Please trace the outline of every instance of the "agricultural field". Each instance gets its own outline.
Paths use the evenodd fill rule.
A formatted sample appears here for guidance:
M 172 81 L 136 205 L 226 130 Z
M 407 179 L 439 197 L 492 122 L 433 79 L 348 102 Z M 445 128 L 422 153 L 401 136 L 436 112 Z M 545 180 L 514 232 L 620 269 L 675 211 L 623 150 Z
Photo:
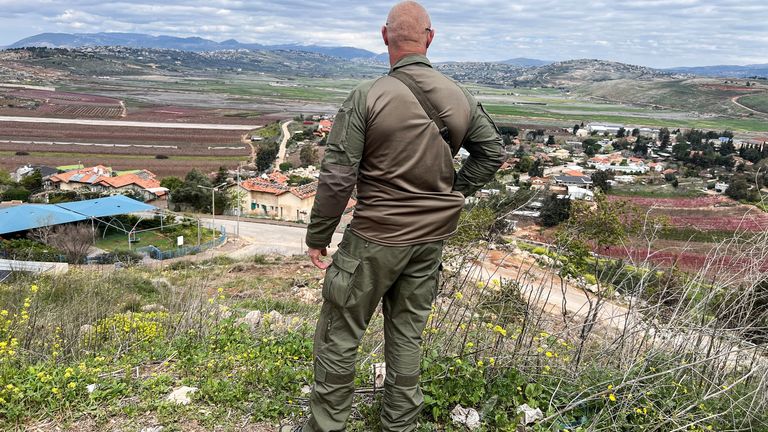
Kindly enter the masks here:
M 610 195 L 609 201 L 627 201 L 640 210 L 641 214 L 657 219 L 667 226 L 660 231 L 650 247 L 642 240 L 636 240 L 627 245 L 609 248 L 600 252 L 613 257 L 624 257 L 629 256 L 638 261 L 648 261 L 667 266 L 674 265 L 683 270 L 696 271 L 713 262 L 717 263 L 714 270 L 736 272 L 747 266 L 757 266 L 768 271 L 768 260 L 764 256 L 750 257 L 748 252 L 768 231 L 768 214 L 754 206 L 742 204 L 721 195 L 710 195 L 695 197 L 659 198 L 640 196 L 622 196 Z
M 80 118 L 108 119 L 125 117 L 126 113 L 125 105 L 120 100 L 106 97 L 87 94 L 72 93 L 43 90 L 23 89 L 9 89 L 0 90 L 0 115 L 40 116 L 45 117 Z

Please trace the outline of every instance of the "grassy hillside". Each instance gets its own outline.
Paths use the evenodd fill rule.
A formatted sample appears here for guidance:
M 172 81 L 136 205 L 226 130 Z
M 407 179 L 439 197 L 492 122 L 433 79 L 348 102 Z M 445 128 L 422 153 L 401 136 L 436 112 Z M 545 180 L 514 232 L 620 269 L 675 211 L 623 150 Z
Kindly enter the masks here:
M 169 430 L 271 431 L 281 418 L 304 418 L 312 375 L 312 333 L 319 309 L 321 273 L 309 265 L 305 257 L 289 258 L 257 256 L 239 263 L 225 258 L 193 262 L 182 261 L 157 268 L 77 269 L 64 276 L 24 278 L 0 285 L 0 425 L 3 430 L 51 429 L 136 431 L 160 425 Z M 451 424 L 449 412 L 458 404 L 481 411 L 484 431 L 512 431 L 520 418 L 516 408 L 523 404 L 543 410 L 544 418 L 531 430 L 674 430 L 760 430 L 766 423 L 765 345 L 735 347 L 730 340 L 715 338 L 706 350 L 699 339 L 681 334 L 738 334 L 710 316 L 710 305 L 729 285 L 714 286 L 677 276 L 675 285 L 659 284 L 664 279 L 635 267 L 597 277 L 586 275 L 581 279 L 599 286 L 594 299 L 641 320 L 604 321 L 605 312 L 593 307 L 579 313 L 557 310 L 535 300 L 559 291 L 562 269 L 573 267 L 564 256 L 544 248 L 492 250 L 475 239 L 485 220 L 479 213 L 464 215 L 459 243 L 447 249 L 440 293 L 423 336 L 425 342 L 422 381 L 426 403 L 418 431 L 465 430 Z M 371 366 L 383 360 L 383 317 L 376 315 L 359 351 L 356 383 L 359 389 L 348 430 L 361 432 L 377 430 L 381 389 L 373 388 Z M 165 398 L 182 385 L 196 388 L 189 405 L 176 405 Z M 478 260 L 495 263 L 502 279 L 472 270 Z M 675 294 L 691 301 L 650 306 L 674 286 Z M 647 301 L 625 304 L 613 290 L 629 295 L 656 292 Z M 517 270 L 497 260 L 504 256 L 515 257 Z M 569 285 L 576 282 L 571 276 L 561 280 Z
M 605 99 L 611 101 L 673 109 L 702 114 L 710 114 L 735 118 L 751 116 L 749 112 L 732 103 L 731 99 L 753 92 L 753 88 L 746 88 L 741 85 L 723 84 L 723 80 L 701 79 L 679 79 L 675 80 L 641 81 L 635 80 L 620 80 L 591 84 L 579 87 L 576 92 L 585 96 Z

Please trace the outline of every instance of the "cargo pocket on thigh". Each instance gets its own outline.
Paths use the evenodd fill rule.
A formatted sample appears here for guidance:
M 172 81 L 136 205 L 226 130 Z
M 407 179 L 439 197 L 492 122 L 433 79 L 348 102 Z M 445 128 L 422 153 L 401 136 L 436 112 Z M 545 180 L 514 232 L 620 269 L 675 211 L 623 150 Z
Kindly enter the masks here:
M 346 307 L 357 282 L 355 277 L 360 264 L 360 260 L 352 257 L 341 248 L 332 256 L 332 264 L 326 272 L 322 292 L 323 298 L 338 307 Z

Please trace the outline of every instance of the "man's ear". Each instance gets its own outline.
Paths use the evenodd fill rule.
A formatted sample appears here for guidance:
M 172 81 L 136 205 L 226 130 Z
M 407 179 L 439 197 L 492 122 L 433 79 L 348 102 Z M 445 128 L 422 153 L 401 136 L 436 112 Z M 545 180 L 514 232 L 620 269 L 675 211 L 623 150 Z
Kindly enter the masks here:
M 433 29 L 431 29 L 428 34 L 427 40 L 426 43 L 426 48 L 429 48 L 435 35 L 435 30 Z
M 387 45 L 388 47 L 388 39 L 387 28 L 386 26 L 382 26 L 381 31 L 382 37 L 386 47 Z

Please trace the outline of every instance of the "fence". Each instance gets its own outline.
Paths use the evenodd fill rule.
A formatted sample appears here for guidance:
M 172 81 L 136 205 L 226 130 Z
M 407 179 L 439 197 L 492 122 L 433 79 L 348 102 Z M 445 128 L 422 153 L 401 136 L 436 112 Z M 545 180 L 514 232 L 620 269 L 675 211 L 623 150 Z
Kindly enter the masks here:
M 150 257 L 157 260 L 163 260 L 196 254 L 215 247 L 219 246 L 225 242 L 227 238 L 226 232 L 222 230 L 221 236 L 215 239 L 196 246 L 189 246 L 181 247 L 176 249 L 163 251 L 154 246 L 147 246 L 135 249 L 137 253 L 148 255 Z

